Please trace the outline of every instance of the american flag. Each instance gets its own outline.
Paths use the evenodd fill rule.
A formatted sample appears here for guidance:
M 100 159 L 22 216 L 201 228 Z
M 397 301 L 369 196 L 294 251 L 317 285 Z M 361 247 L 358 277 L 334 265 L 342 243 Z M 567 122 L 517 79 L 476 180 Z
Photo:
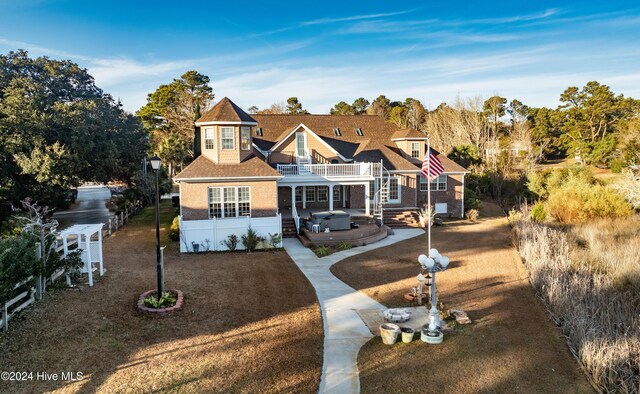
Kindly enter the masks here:
M 426 155 L 422 163 L 422 167 L 421 174 L 426 178 L 432 181 L 444 172 L 444 168 L 442 164 L 433 152 L 434 151 L 429 150 Z

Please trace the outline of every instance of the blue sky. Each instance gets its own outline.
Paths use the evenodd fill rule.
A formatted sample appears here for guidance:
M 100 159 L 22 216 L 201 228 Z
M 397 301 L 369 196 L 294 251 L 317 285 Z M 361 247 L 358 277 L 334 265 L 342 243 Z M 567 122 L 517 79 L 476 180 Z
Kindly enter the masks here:
M 55 58 L 69 58 L 87 68 L 101 88 L 121 100 L 126 110 L 135 111 L 146 102 L 146 94 L 192 68 L 209 76 L 217 99 L 227 96 L 244 108 L 254 105 L 262 108 L 296 95 L 306 108 L 315 113 L 325 113 L 340 100 L 350 102 L 361 96 L 371 100 L 381 93 L 396 101 L 412 96 L 433 109 L 441 102 L 451 102 L 457 97 L 501 95 L 534 106 L 556 106 L 561 92 L 568 86 L 581 86 L 592 79 L 608 84 L 617 92 L 640 99 L 640 4 L 632 1 L 599 1 L 387 2 L 322 1 L 307 5 L 303 2 L 229 1 L 225 2 L 93 1 L 0 0 L 0 52 L 26 48 L 32 56 L 45 55 Z

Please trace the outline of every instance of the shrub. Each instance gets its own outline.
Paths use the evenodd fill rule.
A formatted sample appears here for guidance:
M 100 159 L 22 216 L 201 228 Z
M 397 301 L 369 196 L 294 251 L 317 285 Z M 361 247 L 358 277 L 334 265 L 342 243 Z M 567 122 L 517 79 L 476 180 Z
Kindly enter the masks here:
M 621 218 L 630 216 L 633 212 L 629 203 L 620 195 L 613 190 L 607 187 L 599 185 L 573 185 L 569 184 L 552 192 L 549 196 L 547 203 L 547 211 L 550 216 L 562 223 L 575 224 L 584 223 L 591 219 L 600 218 Z
M 226 239 L 220 242 L 223 246 L 224 246 L 230 251 L 236 251 L 239 240 L 236 234 L 230 234 Z
M 341 241 L 336 245 L 336 249 L 339 250 L 348 250 L 352 248 L 353 246 L 352 244 L 346 241 Z
M 282 240 L 282 236 L 278 233 L 273 234 L 269 233 L 268 234 L 268 241 L 267 241 L 271 248 L 278 248 Z
M 169 239 L 173 241 L 179 241 L 180 239 L 179 216 L 178 218 L 177 216 L 173 219 L 169 232 Z
M 144 305 L 149 308 L 159 309 L 174 306 L 177 300 L 168 292 L 164 292 L 160 298 L 160 299 L 157 298 L 157 294 L 144 298 Z
M 543 222 L 546 220 L 547 214 L 543 201 L 539 200 L 531 207 L 531 217 L 534 221 L 539 222 Z
M 473 221 L 477 220 L 479 216 L 479 211 L 476 209 L 469 209 L 465 214 L 467 219 Z
M 249 227 L 246 234 L 241 236 L 241 241 L 245 249 L 250 252 L 254 251 L 260 243 L 265 241 L 264 237 L 258 235 L 256 231 Z
M 613 173 L 620 173 L 622 172 L 623 164 L 622 160 L 618 159 L 612 159 L 610 163 L 610 169 L 612 172 Z
M 482 207 L 482 202 L 475 191 L 469 188 L 465 187 L 464 190 L 464 204 L 465 210 L 469 210 L 473 209 L 478 210 Z
M 321 258 L 329 255 L 331 252 L 329 248 L 325 246 L 319 246 L 313 250 L 316 255 L 316 256 Z

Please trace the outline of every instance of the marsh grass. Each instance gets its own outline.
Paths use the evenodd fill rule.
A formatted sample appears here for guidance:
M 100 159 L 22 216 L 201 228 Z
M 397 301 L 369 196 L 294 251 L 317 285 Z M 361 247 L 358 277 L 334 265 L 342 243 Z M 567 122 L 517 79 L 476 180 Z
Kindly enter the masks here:
M 606 392 L 621 392 L 638 393 L 640 388 L 640 267 L 637 260 L 640 255 L 639 222 L 637 217 L 612 221 L 599 221 L 575 227 L 553 227 L 525 220 L 515 221 L 518 248 L 530 272 L 530 279 L 555 321 L 566 337 L 572 352 L 580 362 L 595 386 Z

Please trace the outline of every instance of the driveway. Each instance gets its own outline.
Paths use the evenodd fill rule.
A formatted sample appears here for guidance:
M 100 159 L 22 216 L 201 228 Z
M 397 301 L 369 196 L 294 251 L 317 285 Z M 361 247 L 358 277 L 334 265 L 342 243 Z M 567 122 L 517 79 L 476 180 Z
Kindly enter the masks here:
M 107 223 L 110 217 L 115 216 L 105 207 L 105 203 L 112 198 L 109 189 L 105 186 L 83 186 L 78 188 L 78 197 L 75 204 L 70 209 L 56 212 L 52 216 L 60 223 L 59 230 L 62 230 L 76 224 L 103 223 Z

